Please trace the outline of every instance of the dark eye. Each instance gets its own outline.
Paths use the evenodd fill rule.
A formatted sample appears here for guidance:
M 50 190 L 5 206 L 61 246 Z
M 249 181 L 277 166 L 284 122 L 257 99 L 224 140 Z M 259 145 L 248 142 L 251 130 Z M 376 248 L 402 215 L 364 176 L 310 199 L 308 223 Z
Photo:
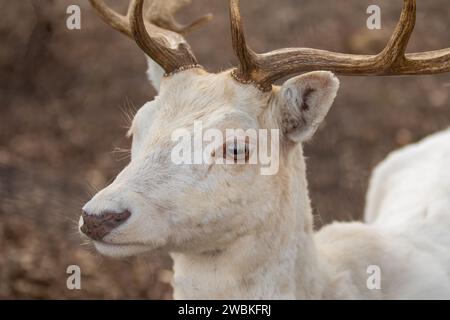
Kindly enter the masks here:
M 245 160 L 245 162 L 247 162 L 249 158 L 249 152 L 250 154 L 248 138 L 245 139 L 245 141 L 239 141 L 236 137 L 235 139 L 225 143 L 223 146 L 223 158 L 233 159 L 236 163 L 239 160 Z

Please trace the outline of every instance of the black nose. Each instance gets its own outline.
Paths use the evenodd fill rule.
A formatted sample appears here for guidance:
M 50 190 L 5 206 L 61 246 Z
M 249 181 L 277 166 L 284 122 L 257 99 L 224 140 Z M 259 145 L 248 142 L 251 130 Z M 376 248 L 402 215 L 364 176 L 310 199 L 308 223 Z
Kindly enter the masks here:
M 80 229 L 86 235 L 92 239 L 98 241 L 102 239 L 114 229 L 126 221 L 131 215 L 130 211 L 126 211 L 119 213 L 106 212 L 99 214 L 90 214 L 84 211 L 82 212 L 83 224 Z

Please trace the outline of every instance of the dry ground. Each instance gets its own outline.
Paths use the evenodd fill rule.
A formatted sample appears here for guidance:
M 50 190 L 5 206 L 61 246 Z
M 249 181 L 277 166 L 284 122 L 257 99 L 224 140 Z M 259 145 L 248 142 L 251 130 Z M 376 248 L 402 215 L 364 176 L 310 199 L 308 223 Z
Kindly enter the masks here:
M 16 1 L 0 0 L 1 18 L 0 25 L 0 298 L 170 298 L 170 260 L 166 257 L 143 257 L 118 261 L 100 257 L 88 246 L 83 246 L 76 232 L 76 221 L 82 205 L 96 189 L 104 187 L 127 162 L 126 153 L 112 152 L 116 148 L 128 148 L 130 143 L 124 136 L 127 124 L 125 113 L 152 98 L 155 93 L 145 79 L 145 60 L 134 44 L 102 23 L 93 13 L 86 0 L 28 0 Z M 335 219 L 344 220 L 361 218 L 369 175 L 373 167 L 392 150 L 444 128 L 450 124 L 450 75 L 389 78 L 341 78 L 342 88 L 326 123 L 306 149 L 313 206 L 319 226 Z M 358 53 L 375 53 L 383 47 L 399 14 L 402 1 L 349 0 L 345 1 L 279 0 L 242 0 L 247 30 L 252 46 L 259 51 L 291 46 L 304 46 Z M 211 70 L 221 70 L 234 64 L 230 43 L 226 0 L 196 0 L 194 6 L 184 11 L 184 18 L 212 11 L 216 18 L 209 26 L 188 37 L 200 61 Z M 447 0 L 419 1 L 418 23 L 409 47 L 411 51 L 438 49 L 450 46 L 450 6 Z M 366 7 L 374 2 L 382 7 L 383 30 L 369 32 L 365 27 Z M 65 9 L 72 2 L 82 7 L 82 31 L 70 31 L 65 28 Z M 66 267 L 72 263 L 81 266 L 83 274 L 82 291 L 66 290 Z M 120 6 L 126 1 L 111 1 Z

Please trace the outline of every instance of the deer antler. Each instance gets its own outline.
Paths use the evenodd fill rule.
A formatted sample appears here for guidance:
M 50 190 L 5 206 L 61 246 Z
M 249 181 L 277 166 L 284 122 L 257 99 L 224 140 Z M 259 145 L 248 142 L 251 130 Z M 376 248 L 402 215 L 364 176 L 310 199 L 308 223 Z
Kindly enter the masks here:
M 184 25 L 177 22 L 174 17 L 177 12 L 184 7 L 190 4 L 192 0 L 162 0 L 151 2 L 148 7 L 145 18 L 149 21 L 162 28 L 184 35 L 188 34 L 207 23 L 213 18 L 212 14 L 208 14 L 201 17 L 188 24 Z
M 269 91 L 276 80 L 295 73 L 319 70 L 333 71 L 337 74 L 357 76 L 368 75 L 381 76 L 404 75 L 432 74 L 450 72 L 450 48 L 440 50 L 417 53 L 405 54 L 409 39 L 414 29 L 416 17 L 416 0 L 405 0 L 401 16 L 394 32 L 386 47 L 378 55 L 361 55 L 338 53 L 322 50 L 307 48 L 296 48 L 276 50 L 265 54 L 257 54 L 246 43 L 239 7 L 239 0 L 230 0 L 230 13 L 232 32 L 233 48 L 240 62 L 239 66 L 232 72 L 232 76 L 238 81 L 244 83 L 253 83 L 264 91 Z
M 212 15 L 207 15 L 200 18 L 185 26 L 176 22 L 174 16 L 177 11 L 184 6 L 190 3 L 190 0 L 170 0 L 166 0 L 159 2 L 154 1 L 148 7 L 146 15 L 146 21 L 144 21 L 143 12 L 144 0 L 131 0 L 126 15 L 122 15 L 113 10 L 105 4 L 104 0 L 90 0 L 91 4 L 96 10 L 105 22 L 115 29 L 133 39 L 145 53 L 164 69 L 167 75 L 183 70 L 194 67 L 200 67 L 190 47 L 181 34 L 186 34 L 198 27 L 206 23 L 212 19 Z

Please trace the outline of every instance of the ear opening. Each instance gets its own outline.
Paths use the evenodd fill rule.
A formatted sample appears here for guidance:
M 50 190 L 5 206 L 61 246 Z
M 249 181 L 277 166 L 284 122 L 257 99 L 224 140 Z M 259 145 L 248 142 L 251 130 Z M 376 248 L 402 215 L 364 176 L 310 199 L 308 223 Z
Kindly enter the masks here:
M 339 86 L 339 81 L 333 73 L 325 71 L 317 71 L 295 77 L 285 82 L 281 88 L 279 95 L 279 107 L 281 110 L 281 126 L 285 137 L 293 142 L 302 142 L 311 138 L 327 114 L 336 96 Z

